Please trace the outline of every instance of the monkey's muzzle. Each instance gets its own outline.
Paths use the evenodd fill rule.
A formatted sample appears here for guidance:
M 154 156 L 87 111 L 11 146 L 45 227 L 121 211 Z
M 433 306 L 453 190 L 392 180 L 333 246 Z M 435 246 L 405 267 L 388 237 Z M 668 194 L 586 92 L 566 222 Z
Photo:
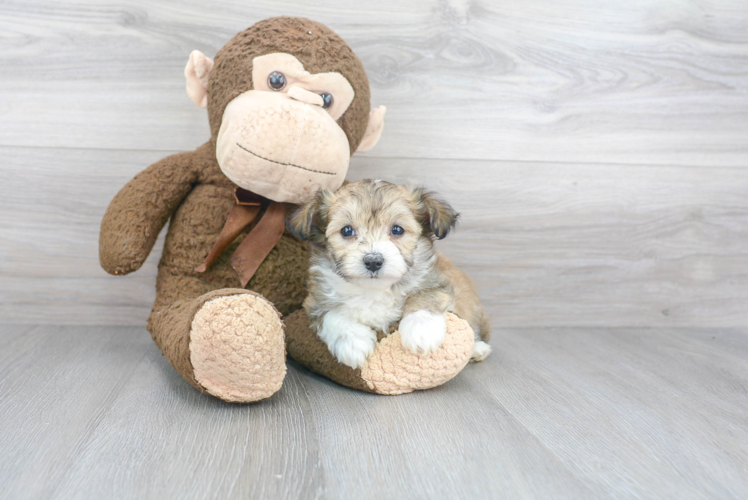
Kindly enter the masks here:
M 302 94 L 292 97 L 293 93 L 272 93 L 252 90 L 244 93 L 232 100 L 225 109 L 221 126 L 217 137 L 216 156 L 221 169 L 230 180 L 241 187 L 275 201 L 297 203 L 307 201 L 320 189 L 336 189 L 341 186 L 349 167 L 350 151 L 348 139 L 344 132 L 328 113 L 309 96 Z

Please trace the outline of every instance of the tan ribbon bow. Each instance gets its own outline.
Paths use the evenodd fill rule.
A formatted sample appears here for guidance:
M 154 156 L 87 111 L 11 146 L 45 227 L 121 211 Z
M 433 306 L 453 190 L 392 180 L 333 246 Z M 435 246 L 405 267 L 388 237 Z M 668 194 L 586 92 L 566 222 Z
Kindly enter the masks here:
M 237 187 L 234 194 L 235 198 L 235 203 L 215 244 L 202 264 L 194 270 L 199 273 L 205 272 L 208 268 L 239 235 L 248 226 L 253 222 L 261 210 L 263 205 L 268 206 L 259 221 L 240 244 L 232 256 L 231 264 L 241 280 L 242 287 L 245 287 L 261 264 L 280 239 L 285 229 L 285 204 L 269 200 L 249 191 Z

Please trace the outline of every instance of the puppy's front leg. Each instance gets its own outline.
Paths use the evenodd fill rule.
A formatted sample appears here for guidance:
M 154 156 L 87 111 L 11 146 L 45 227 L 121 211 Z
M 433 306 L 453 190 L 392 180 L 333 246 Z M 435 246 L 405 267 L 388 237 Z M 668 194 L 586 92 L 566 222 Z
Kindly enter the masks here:
M 366 360 L 373 351 L 377 338 L 376 333 L 369 327 L 352 320 L 345 315 L 333 310 L 324 315 L 318 335 L 339 362 L 355 369 L 361 368 Z
M 443 344 L 446 334 L 446 326 L 445 315 L 452 302 L 452 295 L 440 289 L 427 289 L 419 292 L 407 298 L 403 311 L 403 316 L 398 328 L 403 346 L 415 353 L 421 355 L 435 351 Z

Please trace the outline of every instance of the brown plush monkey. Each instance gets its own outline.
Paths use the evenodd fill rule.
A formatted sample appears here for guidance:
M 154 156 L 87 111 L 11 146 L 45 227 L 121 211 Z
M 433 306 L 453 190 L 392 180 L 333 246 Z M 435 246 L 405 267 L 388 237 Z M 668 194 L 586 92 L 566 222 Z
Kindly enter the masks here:
M 185 72 L 188 96 L 198 105 L 207 107 L 212 139 L 195 151 L 166 157 L 134 177 L 113 199 L 102 221 L 99 258 L 105 271 L 119 276 L 137 270 L 149 254 L 162 227 L 171 218 L 157 279 L 157 298 L 147 323 L 152 337 L 174 368 L 194 387 L 227 401 L 250 402 L 268 398 L 280 388 L 286 372 L 283 317 L 302 308 L 309 256 L 303 243 L 283 231 L 286 213 L 321 189 L 337 189 L 343 182 L 352 152 L 373 148 L 383 129 L 384 106 L 370 110 L 368 81 L 361 62 L 342 39 L 324 25 L 302 18 L 280 17 L 262 21 L 235 36 L 216 54 L 215 63 L 198 51 L 191 53 Z M 465 366 L 472 350 L 460 319 L 453 318 L 453 342 L 428 360 L 398 357 L 400 347 L 392 336 L 381 346 L 369 372 L 348 372 L 327 358 L 299 312 L 291 319 L 286 336 L 290 353 L 302 363 L 344 384 L 373 392 L 396 393 L 442 384 Z M 412 376 L 412 367 L 424 366 L 423 376 Z

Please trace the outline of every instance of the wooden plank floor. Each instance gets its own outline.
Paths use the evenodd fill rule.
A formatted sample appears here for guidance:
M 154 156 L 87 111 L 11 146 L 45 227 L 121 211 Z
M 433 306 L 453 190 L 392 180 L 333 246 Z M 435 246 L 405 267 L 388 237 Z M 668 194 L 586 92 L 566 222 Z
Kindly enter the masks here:
M 364 4 L 358 0 L 186 2 L 182 0 L 7 0 L 0 9 L 0 311 L 0 499 L 287 498 L 720 498 L 748 499 L 748 14 L 746 0 L 670 1 L 383 0 Z M 282 14 L 303 15 L 327 24 L 346 39 L 362 60 L 371 81 L 372 103 L 389 107 L 382 141 L 372 152 L 353 156 L 349 179 L 371 177 L 428 186 L 444 195 L 463 215 L 458 232 L 439 247 L 475 278 L 495 327 L 493 356 L 436 390 L 395 397 L 373 396 L 342 388 L 291 363 L 283 391 L 264 403 L 247 406 L 226 404 L 196 392 L 169 367 L 142 327 L 152 304 L 161 242 L 140 271 L 124 278 L 107 276 L 98 265 L 97 239 L 100 220 L 112 196 L 137 172 L 170 153 L 193 149 L 209 138 L 206 112 L 191 105 L 184 91 L 183 67 L 191 49 L 213 55 L 232 35 L 261 19 Z
M 748 494 L 748 331 L 732 329 L 509 329 L 497 335 L 495 353 L 482 364 L 469 365 L 457 378 L 437 389 L 395 397 L 370 395 L 334 385 L 291 362 L 283 389 L 270 400 L 252 405 L 227 404 L 195 391 L 170 368 L 144 329 L 135 327 L 5 326 L 0 329 L 0 476 L 2 498 L 206 499 L 257 498 L 508 498 L 697 498 L 744 499 Z

